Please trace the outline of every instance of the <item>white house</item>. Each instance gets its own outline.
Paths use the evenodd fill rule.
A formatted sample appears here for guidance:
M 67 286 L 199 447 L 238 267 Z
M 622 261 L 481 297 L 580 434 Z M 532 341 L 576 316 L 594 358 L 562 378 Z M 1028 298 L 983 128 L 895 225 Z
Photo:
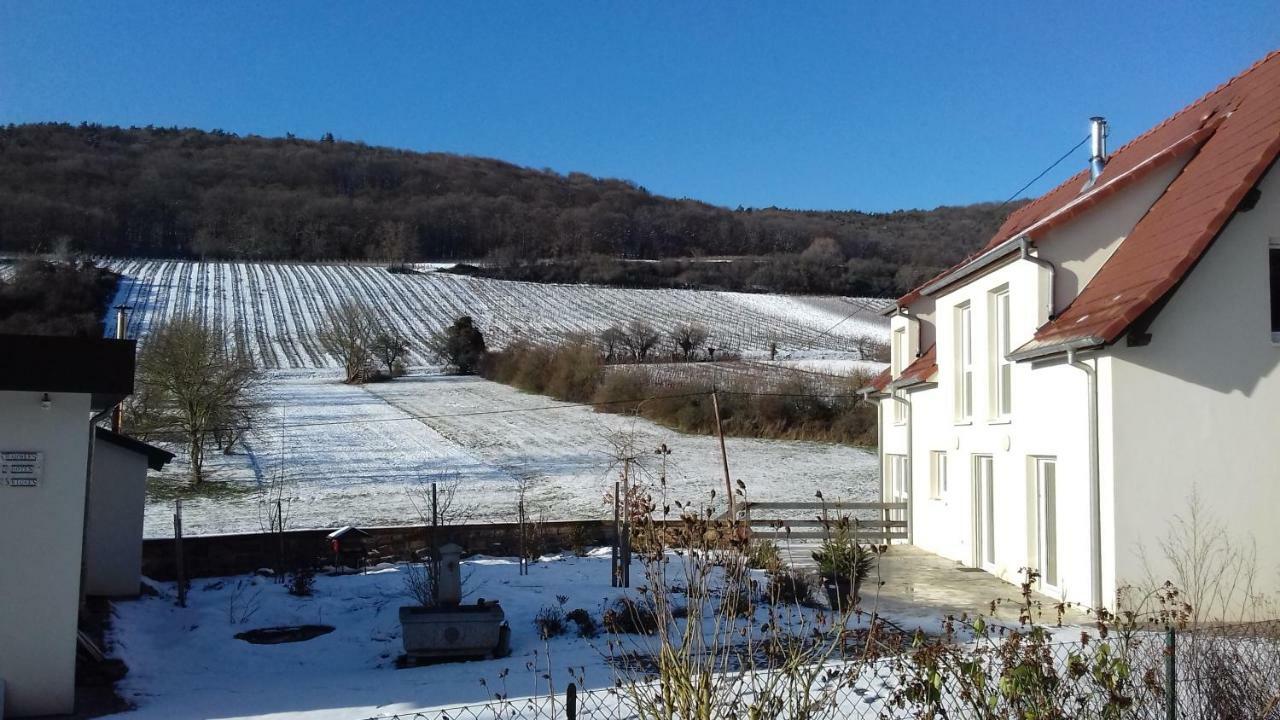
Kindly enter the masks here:
M 891 310 L 892 365 L 869 389 L 879 401 L 885 499 L 908 501 L 912 541 L 922 548 L 1015 581 L 1023 567 L 1036 568 L 1044 593 L 1094 607 L 1113 606 L 1117 587 L 1176 577 L 1156 546 L 1175 515 L 1185 514 L 1193 489 L 1241 543 L 1256 542 L 1259 591 L 1280 590 L 1280 262 L 1280 172 L 1273 170 L 1280 144 L 1280 53 L 1273 54 L 1108 156 L 1105 121 L 1094 118 L 1091 167 L 1013 213 L 981 252 L 899 299 Z
M 73 709 L 78 616 L 81 596 L 82 552 L 93 423 L 133 390 L 134 341 L 0 335 L 0 612 L 0 693 L 3 697 L 3 718 L 68 713 Z
M 140 588 L 146 481 L 148 469 L 159 470 L 175 457 L 172 453 L 102 427 L 96 427 L 87 517 L 85 523 L 84 594 L 111 597 L 137 596 Z

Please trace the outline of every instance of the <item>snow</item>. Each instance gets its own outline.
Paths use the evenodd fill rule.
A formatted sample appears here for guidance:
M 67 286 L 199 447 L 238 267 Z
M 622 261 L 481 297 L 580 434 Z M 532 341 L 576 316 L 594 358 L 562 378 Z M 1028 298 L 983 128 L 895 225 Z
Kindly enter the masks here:
M 151 326 L 178 313 L 194 313 L 225 328 L 237 342 L 251 349 L 269 368 L 335 368 L 338 364 L 313 337 L 331 308 L 349 299 L 367 300 L 385 326 L 397 328 L 412 341 L 427 337 L 462 315 L 472 315 L 493 347 L 501 347 L 515 338 L 552 339 L 576 332 L 597 332 L 613 324 L 641 318 L 662 329 L 675 322 L 699 322 L 709 327 L 715 346 L 754 357 L 766 357 L 771 342 L 782 352 L 800 356 L 837 353 L 851 358 L 856 338 L 885 334 L 888 322 L 877 313 L 885 301 L 865 298 L 803 297 L 745 293 L 662 289 L 646 290 L 501 281 L 435 272 L 396 275 L 377 265 L 355 265 L 215 263 L 108 258 L 100 262 L 123 276 L 112 306 L 123 304 L 134 308 L 128 323 L 128 336 L 144 340 Z M 420 342 L 416 342 L 408 360 L 412 366 L 431 362 Z
M 404 590 L 402 567 L 386 566 L 363 575 L 317 576 L 313 597 L 298 599 L 268 578 L 247 576 L 194 581 L 185 609 L 174 605 L 172 584 L 156 584 L 165 595 L 115 603 L 110 653 L 126 662 L 130 671 L 117 688 L 138 710 L 120 715 L 128 720 L 257 717 L 350 720 L 443 705 L 481 701 L 502 689 L 501 671 L 511 670 L 505 686 L 512 697 L 539 692 L 539 675 L 525 669 L 530 662 L 545 670 L 549 658 L 563 690 L 565 667 L 585 667 L 592 686 L 605 687 L 612 678 L 602 656 L 606 637 L 588 641 L 571 635 L 541 642 L 531 622 L 538 609 L 566 595 L 566 609 L 583 607 L 599 618 L 606 603 L 623 591 L 609 587 L 608 550 L 601 558 L 555 557 L 531 565 L 528 576 L 519 576 L 515 559 L 473 558 L 464 563 L 465 589 L 473 598 L 498 598 L 512 626 L 512 655 L 506 658 L 397 669 L 394 662 L 402 652 L 398 607 L 413 604 Z M 304 642 L 254 646 L 233 636 L 251 628 L 328 623 L 335 631 Z M 258 608 L 245 623 L 233 623 L 230 613 L 239 582 L 236 615 L 249 606 Z
M 191 534 L 261 531 L 260 488 L 282 473 L 288 480 L 286 514 L 289 528 L 390 525 L 420 522 L 421 498 L 415 494 L 430 479 L 456 474 L 462 480 L 458 503 L 476 505 L 475 521 L 507 521 L 511 516 L 518 481 L 528 482 L 530 506 L 555 519 L 602 518 L 610 511 L 601 500 L 618 476 L 610 439 L 628 435 L 642 456 L 636 467 L 639 478 L 657 483 L 662 463 L 651 451 L 664 444 L 672 451 L 667 458 L 667 486 L 674 499 L 703 502 L 712 489 L 724 496 L 719 450 L 714 437 L 686 435 L 653 423 L 522 393 L 508 386 L 473 377 L 454 377 L 419 371 L 390 382 L 358 386 L 344 385 L 332 371 L 275 371 L 266 385 L 266 417 L 248 440 L 249 454 L 207 456 L 214 479 L 245 490 L 238 494 L 190 498 L 183 501 L 184 532 Z M 728 438 L 726 444 L 732 478 L 745 482 L 750 500 L 804 500 L 820 489 L 828 499 L 877 500 L 877 455 L 866 449 L 826 443 Z M 149 499 L 144 529 L 149 538 L 172 535 L 172 502 Z M 163 476 L 178 481 L 187 468 L 179 459 L 165 469 Z
M 115 716 L 125 720 L 208 718 L 273 718 L 277 720 L 356 720 L 447 706 L 484 703 L 499 692 L 513 699 L 547 694 L 548 679 L 559 694 L 571 680 L 586 692 L 600 692 L 614 684 L 609 634 L 586 640 L 573 632 L 543 641 L 538 637 L 532 620 L 540 609 L 564 598 L 563 611 L 584 607 L 597 621 L 617 597 L 637 591 L 609 587 L 609 549 L 600 548 L 583 557 L 560 555 L 543 557 L 522 576 L 514 559 L 476 556 L 462 562 L 467 602 L 498 599 L 512 628 L 510 657 L 397 669 L 396 660 L 403 652 L 397 608 L 412 603 L 404 587 L 404 565 L 383 564 L 365 574 L 316 577 L 313 597 L 296 598 L 269 578 L 247 576 L 194 580 L 186 608 L 176 607 L 172 583 L 153 583 L 159 595 L 114 603 L 107 652 L 128 664 L 129 672 L 116 688 L 137 709 Z M 859 715 L 875 716 L 890 672 L 883 662 L 871 662 L 858 669 L 857 681 L 839 691 L 838 702 L 858 705 Z M 251 645 L 233 636 L 250 629 L 304 624 L 329 624 L 335 631 L 303 642 L 268 645 Z M 942 632 L 944 613 L 925 604 L 896 609 L 880 616 L 906 631 Z M 786 608 L 778 619 L 802 634 L 819 616 L 809 609 Z M 1078 640 L 1082 631 L 1078 626 L 1051 629 L 1055 643 Z M 618 638 L 617 650 L 652 649 L 650 642 Z M 680 578 L 683 558 L 669 553 L 668 578 Z M 868 615 L 850 619 L 850 627 L 866 627 Z M 645 577 L 638 560 L 632 571 L 633 580 Z M 707 618 L 705 632 L 714 633 L 715 618 Z M 872 598 L 864 598 L 864 610 L 874 610 Z
M 519 576 L 515 559 L 475 557 L 463 562 L 468 599 L 499 599 L 512 629 L 510 657 L 396 669 L 396 658 L 403 653 L 397 608 L 412 603 L 405 591 L 403 566 L 386 564 L 363 575 L 317 576 L 313 597 L 298 599 L 268 578 L 246 576 L 194 581 L 186 609 L 175 606 L 173 584 L 155 584 L 162 595 L 115 603 L 109 653 L 124 660 L 130 671 L 116 688 L 137 709 L 117 716 L 128 720 L 265 717 L 293 720 L 354 720 L 448 705 L 484 702 L 499 691 L 513 698 L 546 693 L 548 672 L 558 693 L 573 679 L 585 690 L 610 688 L 615 676 L 606 659 L 610 637 L 583 639 L 571 633 L 544 641 L 538 638 L 532 621 L 538 610 L 565 597 L 564 611 L 585 607 L 597 620 L 615 599 L 631 591 L 610 587 L 608 549 L 598 549 L 586 557 L 550 556 L 530 565 L 529 575 Z M 335 631 L 303 642 L 255 646 L 233 637 L 251 628 L 327 623 Z M 792 616 L 800 624 L 813 613 L 804 611 Z M 637 561 L 632 578 L 644 577 Z

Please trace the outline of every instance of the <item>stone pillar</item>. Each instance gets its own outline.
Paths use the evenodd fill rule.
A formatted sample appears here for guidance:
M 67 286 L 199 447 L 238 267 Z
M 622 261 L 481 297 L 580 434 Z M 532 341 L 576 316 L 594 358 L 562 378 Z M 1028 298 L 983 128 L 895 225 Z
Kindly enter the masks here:
M 437 566 L 439 574 L 437 581 L 437 600 L 440 605 L 447 606 L 456 606 L 460 604 L 461 596 L 460 556 L 462 548 L 455 544 L 450 543 L 439 548 L 439 561 Z

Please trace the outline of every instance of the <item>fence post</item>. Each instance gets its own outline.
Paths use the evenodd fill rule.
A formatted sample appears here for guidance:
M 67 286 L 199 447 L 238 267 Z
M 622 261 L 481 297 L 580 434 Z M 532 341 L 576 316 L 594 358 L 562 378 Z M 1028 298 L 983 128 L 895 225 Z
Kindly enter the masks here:
M 577 714 L 577 692 L 576 683 L 570 682 L 566 689 L 565 700 L 566 720 L 576 720 Z
M 1167 630 L 1165 645 L 1165 682 L 1166 720 L 1177 720 L 1176 659 L 1176 630 L 1172 627 Z
M 184 562 L 182 516 L 182 502 L 180 498 L 175 501 L 174 524 L 174 542 L 175 572 L 177 583 L 177 601 L 179 607 L 186 607 L 187 592 L 186 587 L 186 575 Z

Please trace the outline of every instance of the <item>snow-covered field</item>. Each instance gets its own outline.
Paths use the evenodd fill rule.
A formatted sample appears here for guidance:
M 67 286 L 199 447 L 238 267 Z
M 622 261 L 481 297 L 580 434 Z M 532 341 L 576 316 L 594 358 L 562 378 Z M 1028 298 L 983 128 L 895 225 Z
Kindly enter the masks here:
M 144 338 L 151 325 L 180 312 L 220 323 L 237 342 L 250 349 L 270 368 L 336 367 L 338 362 L 324 351 L 314 334 L 334 307 L 348 299 L 366 300 L 387 326 L 397 328 L 415 343 L 408 363 L 419 366 L 430 362 L 420 341 L 463 315 L 472 315 L 494 348 L 519 337 L 548 339 L 579 331 L 598 331 L 612 324 L 643 318 L 662 331 L 677 322 L 699 322 L 709 327 L 714 345 L 750 356 L 764 356 L 773 342 L 782 354 L 850 354 L 858 337 L 884 335 L 888 323 L 876 313 L 886 301 L 865 298 L 807 297 L 706 291 L 620 289 L 581 285 L 557 285 L 502 281 L 433 272 L 394 274 L 373 265 L 266 264 L 106 259 L 101 261 L 123 276 L 114 304 L 134 307 L 128 326 L 129 337 Z
M 670 497 L 703 501 L 714 488 L 724 497 L 718 445 L 713 437 L 684 435 L 644 420 L 604 414 L 473 377 L 454 377 L 419 371 L 391 382 L 361 386 L 343 385 L 334 371 L 275 371 L 267 385 L 265 419 L 248 441 L 251 454 L 208 455 L 215 480 L 237 484 L 245 493 L 183 500 L 184 530 L 190 534 L 260 531 L 259 488 L 281 473 L 288 479 L 288 519 L 293 528 L 417 523 L 422 499 L 414 491 L 443 474 L 461 477 L 460 503 L 474 505 L 476 521 L 510 519 L 518 481 L 528 482 L 530 504 L 551 519 L 604 517 L 609 510 L 601 500 L 618 475 L 612 441 L 627 436 L 642 457 L 637 473 L 656 483 L 662 466 L 652 451 L 664 443 L 671 449 L 666 470 Z M 878 496 L 876 454 L 863 448 L 812 442 L 728 438 L 727 447 L 732 476 L 745 482 L 750 500 L 808 500 L 820 489 L 828 499 L 873 500 Z M 172 503 L 152 498 L 147 505 L 145 534 L 152 537 L 172 534 Z M 179 460 L 164 471 L 176 480 L 186 470 Z

